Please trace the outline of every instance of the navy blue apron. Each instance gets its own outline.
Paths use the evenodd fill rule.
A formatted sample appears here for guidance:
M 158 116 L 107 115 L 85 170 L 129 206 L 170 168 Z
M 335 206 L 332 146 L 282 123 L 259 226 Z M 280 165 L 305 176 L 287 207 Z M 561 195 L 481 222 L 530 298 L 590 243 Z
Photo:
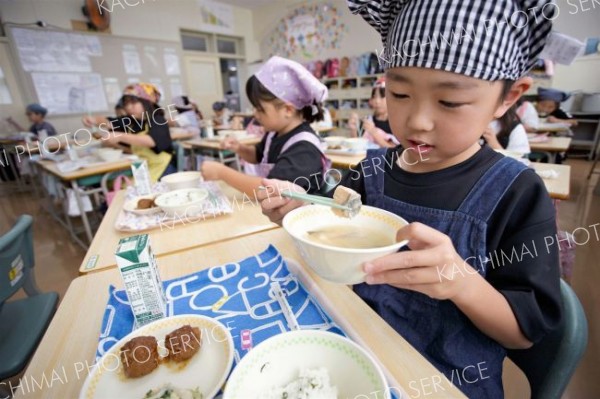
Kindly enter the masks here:
M 449 300 L 437 300 L 417 292 L 396 288 L 389 285 L 373 285 L 361 284 L 354 287 L 355 292 L 383 318 L 418 351 L 470 398 L 503 398 L 502 375 L 502 363 L 505 356 L 505 348 L 484 334 Z M 384 173 L 376 173 L 364 178 L 368 205 L 387 210 L 403 217 L 409 222 L 420 222 L 444 233 L 451 238 L 457 253 L 485 278 L 487 268 L 486 247 L 487 221 L 509 187 L 526 166 L 505 156 L 489 168 L 474 186 L 456 211 L 448 211 L 409 204 L 384 195 Z M 365 162 L 369 163 L 374 158 L 385 157 L 386 148 L 368 151 Z M 452 276 L 452 269 L 439 269 L 446 276 Z M 459 265 L 463 274 L 465 266 Z

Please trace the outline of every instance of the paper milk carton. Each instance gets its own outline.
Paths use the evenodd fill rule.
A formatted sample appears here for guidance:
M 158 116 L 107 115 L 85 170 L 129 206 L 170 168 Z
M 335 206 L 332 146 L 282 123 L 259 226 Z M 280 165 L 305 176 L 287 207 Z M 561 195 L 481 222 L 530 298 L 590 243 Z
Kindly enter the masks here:
M 116 262 L 124 282 L 126 292 L 134 315 L 135 323 L 134 329 L 149 323 L 166 316 L 166 299 L 156 261 L 151 249 L 148 234 L 144 234 L 120 239 L 116 252 Z
M 144 195 L 148 195 L 152 193 L 152 185 L 148 165 L 146 160 L 141 161 L 136 161 L 132 163 L 131 168 L 137 195 L 140 196 Z

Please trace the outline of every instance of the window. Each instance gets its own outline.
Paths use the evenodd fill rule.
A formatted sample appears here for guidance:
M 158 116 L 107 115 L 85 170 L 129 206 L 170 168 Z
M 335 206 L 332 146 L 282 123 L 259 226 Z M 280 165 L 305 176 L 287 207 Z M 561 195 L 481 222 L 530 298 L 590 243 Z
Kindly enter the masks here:
M 231 54 L 236 54 L 237 52 L 237 45 L 236 41 L 231 39 L 217 38 L 217 49 L 218 53 Z
M 205 35 L 194 33 L 182 32 L 181 34 L 182 46 L 184 50 L 196 51 L 205 52 L 209 52 L 209 37 Z

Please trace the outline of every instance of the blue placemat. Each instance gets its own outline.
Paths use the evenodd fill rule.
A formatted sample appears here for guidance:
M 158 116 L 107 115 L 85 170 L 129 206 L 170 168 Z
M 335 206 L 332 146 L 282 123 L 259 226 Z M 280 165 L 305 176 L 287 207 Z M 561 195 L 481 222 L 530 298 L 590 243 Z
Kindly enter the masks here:
M 271 292 L 270 284 L 273 280 L 279 282 L 294 313 L 301 328 L 326 330 L 345 335 L 290 273 L 284 260 L 275 247 L 269 246 L 264 252 L 236 263 L 230 263 L 208 269 L 186 276 L 163 282 L 168 302 L 167 315 L 194 314 L 204 315 L 218 320 L 230 329 L 235 345 L 235 363 L 239 362 L 248 349 L 242 349 L 241 331 L 251 330 L 253 347 L 272 336 L 289 330 L 281 309 Z M 103 319 L 97 354 L 99 358 L 122 338 L 133 330 L 134 319 L 124 290 L 117 290 L 111 285 L 108 303 Z
M 216 319 L 228 327 L 233 337 L 235 349 L 234 364 L 238 363 L 249 350 L 242 346 L 242 331 L 250 330 L 253 346 L 277 334 L 290 330 L 278 302 L 272 294 L 270 284 L 275 281 L 279 283 L 294 314 L 301 329 L 314 329 L 325 330 L 342 335 L 346 335 L 322 309 L 316 301 L 289 271 L 286 263 L 276 248 L 271 245 L 264 252 L 236 263 L 231 263 L 206 269 L 190 275 L 162 282 L 169 302 L 167 310 L 168 315 L 193 314 L 203 315 Z M 97 354 L 98 359 L 116 343 L 133 330 L 134 318 L 124 290 L 116 290 L 114 286 L 110 286 L 109 291 L 110 295 L 103 319 Z M 399 397 L 392 391 L 392 398 Z

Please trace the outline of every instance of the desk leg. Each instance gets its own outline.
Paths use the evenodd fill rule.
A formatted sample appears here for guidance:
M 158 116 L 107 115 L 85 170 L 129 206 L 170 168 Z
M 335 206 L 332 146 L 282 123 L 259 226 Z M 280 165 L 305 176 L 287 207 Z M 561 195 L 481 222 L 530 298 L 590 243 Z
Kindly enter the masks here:
M 90 226 L 89 221 L 86 214 L 80 192 L 76 179 L 71 182 L 72 189 L 74 190 L 77 203 L 80 213 L 84 226 L 85 231 L 88 242 L 88 244 L 91 244 L 93 237 Z

